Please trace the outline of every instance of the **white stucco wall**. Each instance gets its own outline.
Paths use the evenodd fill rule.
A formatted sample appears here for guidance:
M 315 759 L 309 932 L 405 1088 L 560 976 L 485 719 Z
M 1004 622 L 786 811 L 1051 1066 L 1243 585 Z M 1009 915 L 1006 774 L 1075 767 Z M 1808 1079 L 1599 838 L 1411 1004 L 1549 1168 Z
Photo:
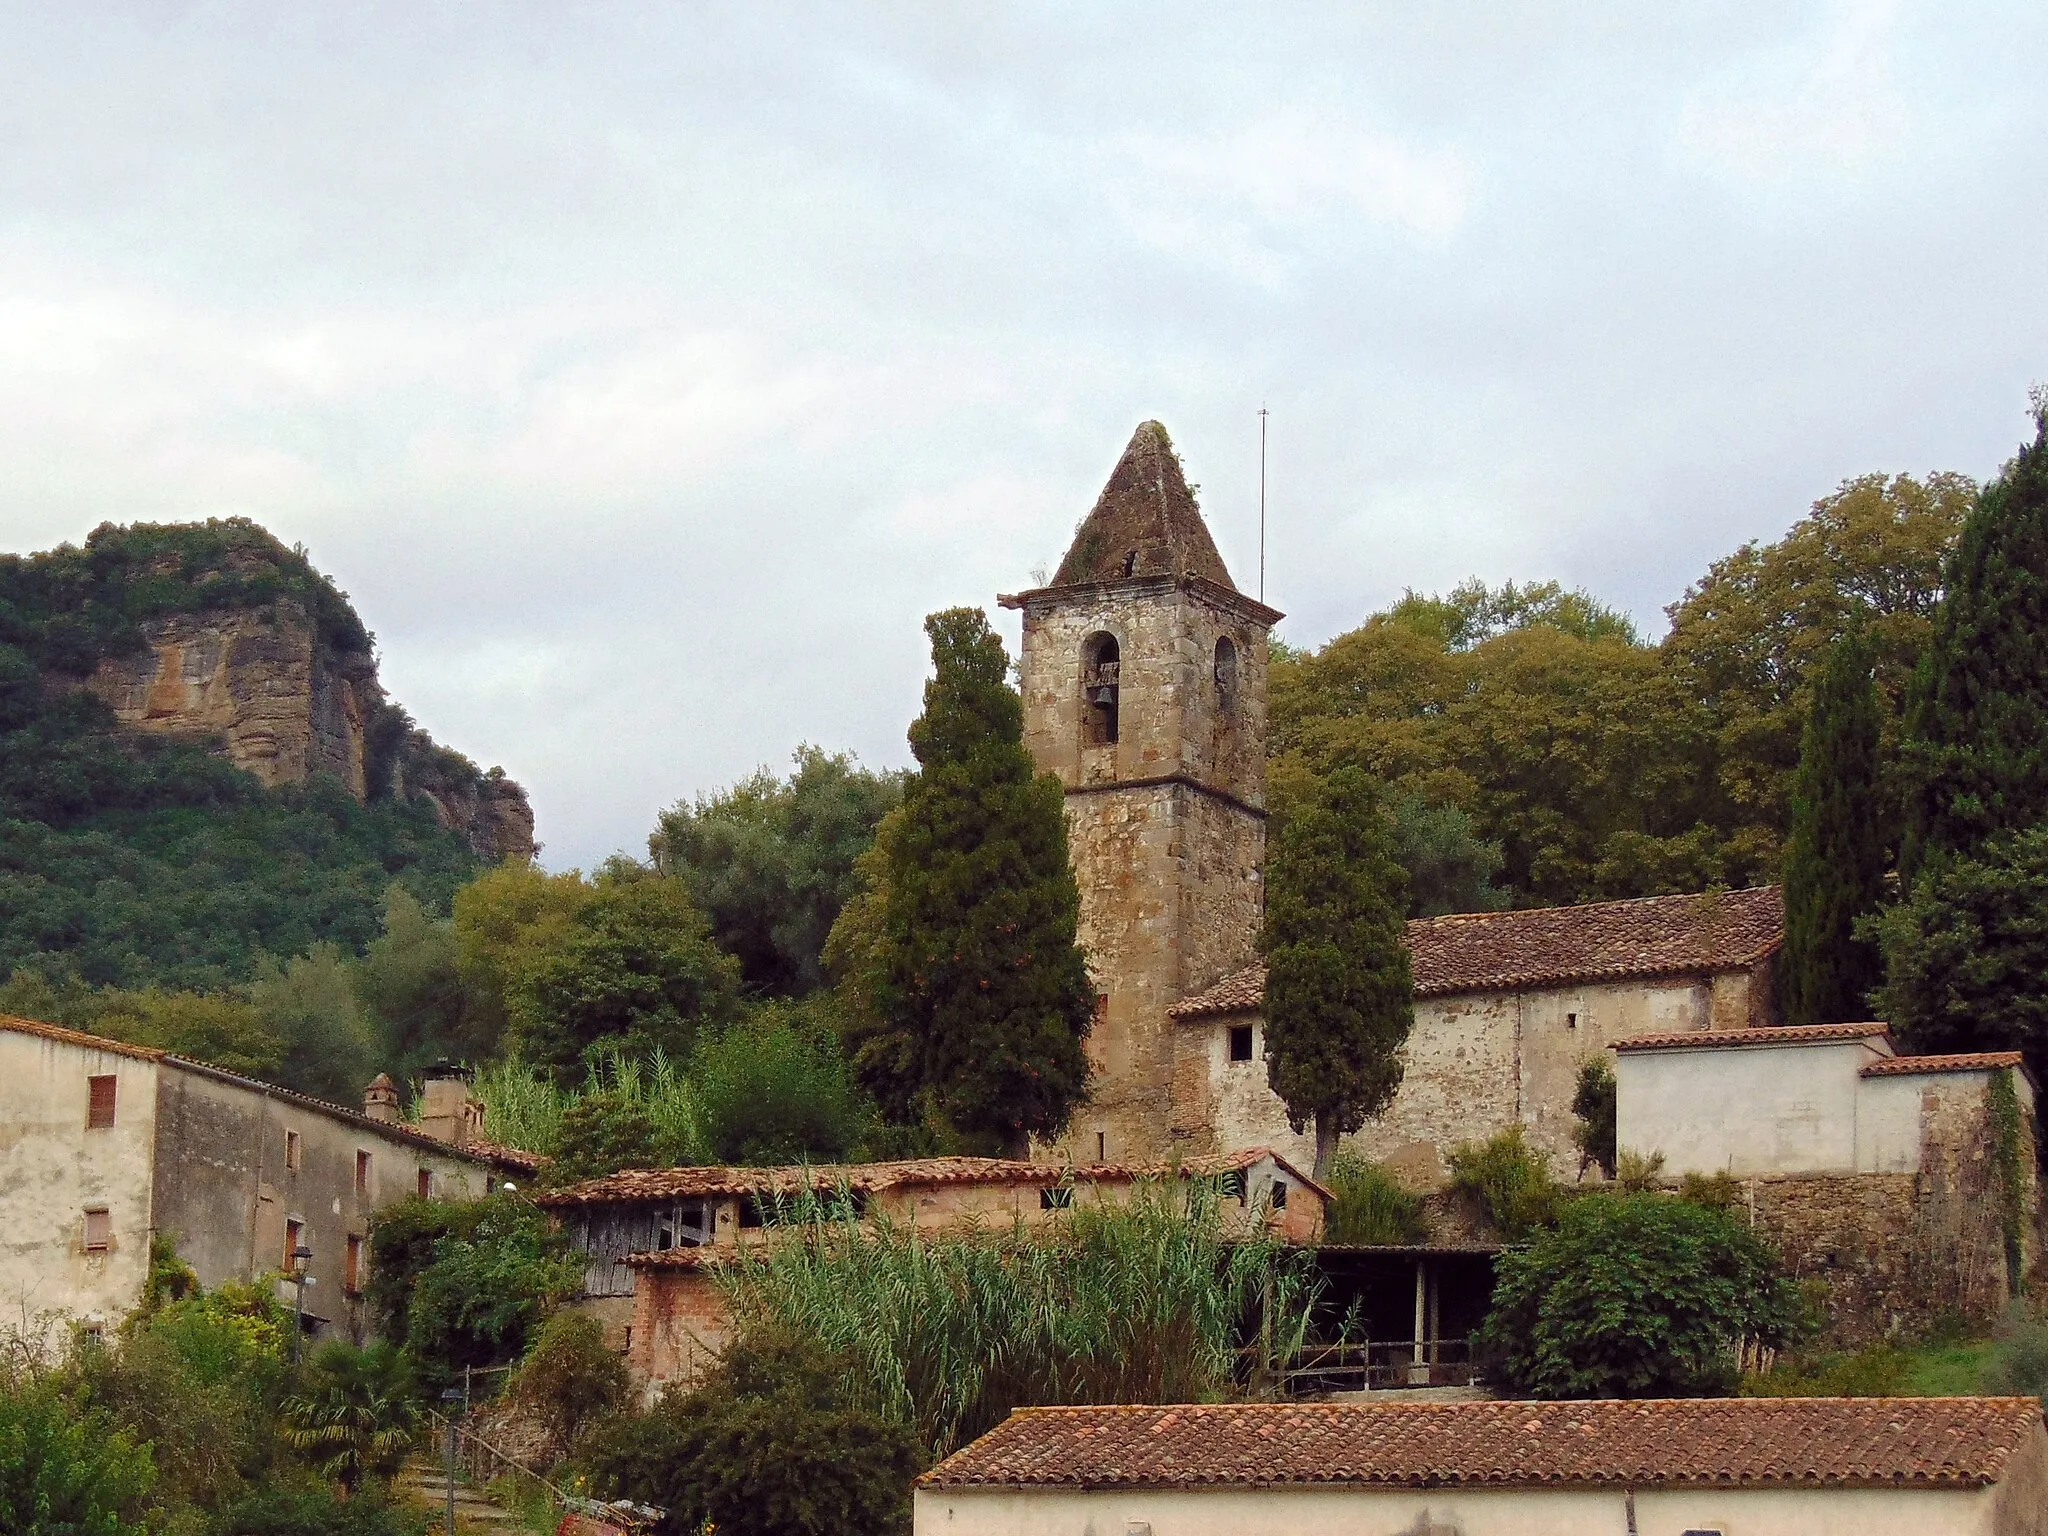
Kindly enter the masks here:
M 1666 1176 L 1724 1171 L 1745 1174 L 1855 1171 L 1859 1167 L 1858 1108 L 1861 1067 L 1883 1058 L 1884 1053 L 1868 1041 L 1821 1044 L 1734 1046 L 1620 1053 L 1617 1060 L 1617 1146 L 1645 1155 L 1663 1153 Z
M 1861 1079 L 1856 1098 L 1856 1167 L 1858 1171 L 1912 1173 L 1920 1170 L 1922 1154 L 1922 1100 L 1928 1079 L 1918 1076 L 1885 1076 Z
M 9 1030 L 0 1030 L 0 1326 L 17 1326 L 44 1313 L 112 1327 L 137 1303 L 147 1274 L 152 1216 L 152 1158 L 158 1065 L 148 1060 Z M 116 1077 L 115 1123 L 110 1129 L 88 1129 L 89 1078 L 97 1074 Z M 105 1206 L 109 1216 L 109 1246 L 104 1255 L 84 1252 L 85 1210 Z
M 1629 1530 L 1622 1490 L 1229 1489 L 1194 1491 L 1150 1490 L 1113 1491 L 920 1489 L 915 1496 L 914 1536 L 1581 1536 Z M 1816 1489 L 1698 1490 L 1640 1490 L 1633 1495 L 1639 1536 L 1678 1536 L 1687 1530 L 1713 1530 L 1738 1536 L 2035 1536 L 2039 1517 L 2000 1508 L 1996 1490 L 1916 1491 Z

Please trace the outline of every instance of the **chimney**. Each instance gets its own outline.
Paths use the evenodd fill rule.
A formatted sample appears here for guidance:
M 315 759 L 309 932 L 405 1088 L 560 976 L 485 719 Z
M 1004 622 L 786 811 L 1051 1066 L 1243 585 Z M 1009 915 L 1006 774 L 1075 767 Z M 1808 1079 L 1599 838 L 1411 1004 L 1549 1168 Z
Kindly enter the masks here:
M 363 1112 L 367 1118 L 382 1124 L 397 1124 L 400 1119 L 400 1096 L 397 1086 L 388 1074 L 380 1073 L 364 1091 Z
M 444 1061 L 429 1069 L 425 1080 L 420 1109 L 420 1130 L 429 1136 L 455 1146 L 464 1146 L 481 1138 L 484 1105 L 469 1095 L 469 1069 Z

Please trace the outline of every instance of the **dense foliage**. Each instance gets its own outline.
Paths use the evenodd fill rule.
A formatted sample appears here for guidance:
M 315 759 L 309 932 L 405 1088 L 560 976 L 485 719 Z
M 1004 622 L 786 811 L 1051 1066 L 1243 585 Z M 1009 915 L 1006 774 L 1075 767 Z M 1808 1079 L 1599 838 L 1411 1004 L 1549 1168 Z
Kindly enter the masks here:
M 1404 916 L 1407 905 L 1406 874 L 1394 860 L 1381 804 L 1363 770 L 1348 764 L 1339 767 L 1281 819 L 1268 854 L 1265 919 L 1258 941 L 1266 962 L 1265 1044 L 1268 1078 L 1297 1134 L 1314 1124 L 1316 1178 L 1327 1174 L 1340 1135 L 1354 1132 L 1390 1102 L 1402 1079 L 1402 1049 L 1413 1023 L 1413 992 Z
M 1869 997 L 1882 976 L 1875 945 L 1856 932 L 1857 921 L 1877 910 L 1885 894 L 1888 821 L 1880 778 L 1878 701 L 1867 652 L 1859 634 L 1841 639 L 1825 657 L 1803 735 L 1784 870 L 1785 936 L 1777 972 L 1785 1022 L 1796 1025 L 1849 1022 L 1869 1017 Z
M 862 770 L 851 757 L 806 746 L 797 750 L 794 771 L 785 781 L 765 769 L 719 793 L 664 811 L 648 844 L 655 869 L 680 880 L 709 919 L 715 942 L 740 962 L 744 983 L 755 991 L 799 997 L 824 985 L 822 953 L 828 935 L 846 901 L 859 889 L 854 864 L 872 843 L 877 824 L 901 800 L 903 775 Z
M 877 839 L 873 899 L 853 902 L 839 920 L 861 934 L 851 976 L 861 1022 L 854 1057 L 859 1077 L 893 1118 L 911 1124 L 932 1113 L 965 1135 L 990 1138 L 1012 1155 L 1022 1155 L 1030 1135 L 1056 1135 L 1085 1094 L 1088 1068 L 1081 1044 L 1092 1022 L 1094 992 L 1076 938 L 1080 898 L 1068 855 L 1062 791 L 1056 777 L 1038 774 L 1022 741 L 1022 709 L 1002 643 L 979 610 L 953 609 L 927 618 L 935 670 L 909 738 L 920 767 Z
M 1500 1255 L 1493 1306 L 1480 1338 L 1509 1392 L 1538 1398 L 1695 1396 L 1729 1391 L 1738 1379 L 1736 1345 L 1742 1341 L 1775 1347 L 1798 1337 L 1804 1314 L 1797 1288 L 1779 1270 L 1776 1255 L 1727 1212 L 1661 1194 L 1591 1195 L 1568 1202 L 1555 1228 L 1537 1233 L 1527 1246 Z
M 1462 1143 L 1449 1152 L 1449 1189 L 1479 1206 L 1479 1212 L 1505 1242 L 1519 1241 L 1555 1221 L 1560 1195 L 1546 1159 L 1527 1145 L 1522 1126 L 1516 1123 L 1483 1142 Z
M 1581 1173 L 1588 1163 L 1597 1165 L 1605 1177 L 1612 1179 L 1616 1176 L 1618 1109 L 1616 1078 L 1611 1064 L 1604 1054 L 1585 1061 L 1579 1070 L 1571 1107 L 1574 1118 L 1573 1138 L 1581 1153 Z
M 1429 1242 L 1431 1228 L 1422 1198 L 1402 1187 L 1384 1168 L 1347 1149 L 1337 1154 L 1324 1180 L 1333 1197 L 1326 1212 L 1322 1240 L 1334 1245 L 1405 1245 Z

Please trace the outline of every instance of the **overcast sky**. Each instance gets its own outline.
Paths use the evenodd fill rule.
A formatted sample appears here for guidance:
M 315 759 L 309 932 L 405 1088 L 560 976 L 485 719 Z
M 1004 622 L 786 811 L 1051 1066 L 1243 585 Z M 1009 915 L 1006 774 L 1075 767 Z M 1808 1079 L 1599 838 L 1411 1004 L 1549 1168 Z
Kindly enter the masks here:
M 407 4 L 385 6 L 0 4 L 0 545 L 40 549 L 112 521 L 245 514 L 310 549 L 378 633 L 385 684 L 436 736 L 528 785 L 551 866 L 643 849 L 655 811 L 813 743 L 898 766 L 925 669 L 923 614 L 1018 588 L 1056 561 L 1138 420 L 1166 422 L 1240 587 L 1257 584 L 1257 408 L 1271 407 L 1269 595 L 1293 644 L 1319 644 L 1399 594 L 1476 575 L 1582 584 L 1658 631 L 1664 607 L 1720 553 L 1780 532 L 1844 477 L 1872 470 L 1993 472 L 2023 436 L 2027 385 L 2048 373 L 2048 6 L 1743 4 L 1194 6 Z

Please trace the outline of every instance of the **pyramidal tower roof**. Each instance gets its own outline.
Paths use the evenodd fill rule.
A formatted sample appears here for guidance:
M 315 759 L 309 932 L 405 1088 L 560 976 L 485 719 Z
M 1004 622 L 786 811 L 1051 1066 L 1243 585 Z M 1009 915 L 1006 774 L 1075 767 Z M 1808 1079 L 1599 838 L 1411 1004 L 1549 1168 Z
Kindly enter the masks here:
M 1236 590 L 1194 501 L 1166 430 L 1159 422 L 1147 420 L 1136 429 L 1091 512 L 1082 523 L 1053 580 L 1054 587 L 1148 576 L 1198 576 Z

